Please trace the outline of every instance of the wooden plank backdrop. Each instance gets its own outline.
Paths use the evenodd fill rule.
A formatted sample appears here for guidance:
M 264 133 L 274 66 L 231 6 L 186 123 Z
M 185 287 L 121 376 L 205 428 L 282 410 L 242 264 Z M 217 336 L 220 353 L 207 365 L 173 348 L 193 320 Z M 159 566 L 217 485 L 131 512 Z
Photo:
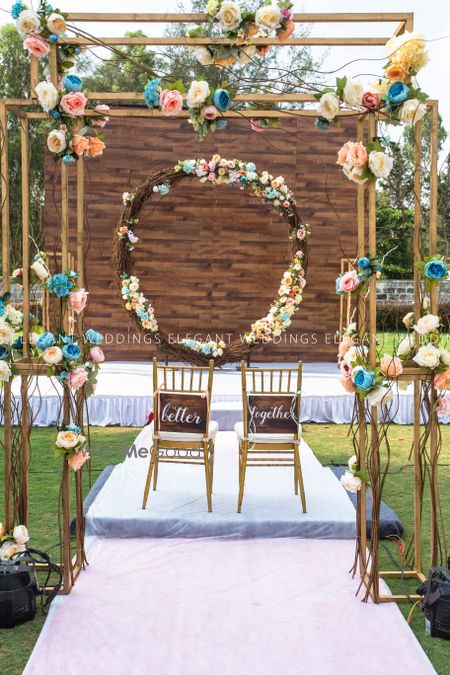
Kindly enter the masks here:
M 307 361 L 335 359 L 334 334 L 339 325 L 339 300 L 334 290 L 342 256 L 355 257 L 357 187 L 345 178 L 335 163 L 337 149 L 347 140 L 356 138 L 356 118 L 342 119 L 340 128 L 324 132 L 315 129 L 312 118 L 293 118 L 282 120 L 281 128 L 258 134 L 250 130 L 249 120 L 231 120 L 227 129 L 210 135 L 203 143 L 197 141 L 186 119 L 112 119 L 105 130 L 106 150 L 103 157 L 85 163 L 86 285 L 91 295 L 85 322 L 106 334 L 108 360 L 147 360 L 158 353 L 157 346 L 146 341 L 130 325 L 117 288 L 111 262 L 115 228 L 122 206 L 122 192 L 133 190 L 152 170 L 173 165 L 180 159 L 210 156 L 216 152 L 227 158 L 237 158 L 255 162 L 259 170 L 267 170 L 275 176 L 282 175 L 295 193 L 302 218 L 311 225 L 310 261 L 304 300 L 289 331 L 281 337 L 279 343 L 267 345 L 253 353 L 253 360 Z M 174 189 L 165 197 L 157 197 L 142 216 L 136 231 L 140 239 L 134 252 L 135 268 L 145 295 L 153 300 L 159 323 L 174 337 L 223 338 L 225 342 L 245 332 L 253 321 L 266 314 L 290 259 L 286 227 L 274 210 L 235 188 L 204 185 L 193 179 Z M 45 238 L 47 251 L 57 250 L 60 223 L 59 166 L 48 156 L 46 164 L 46 206 Z M 69 167 L 70 220 L 72 233 L 71 251 L 76 252 L 76 167 Z

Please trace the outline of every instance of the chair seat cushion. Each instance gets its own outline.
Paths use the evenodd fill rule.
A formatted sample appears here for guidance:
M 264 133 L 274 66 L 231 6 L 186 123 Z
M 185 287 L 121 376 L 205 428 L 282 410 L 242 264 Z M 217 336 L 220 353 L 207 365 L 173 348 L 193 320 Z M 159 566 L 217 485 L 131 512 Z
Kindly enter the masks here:
M 253 434 L 248 435 L 249 440 L 253 442 L 270 443 L 279 443 L 288 442 L 295 439 L 293 434 L 283 434 L 261 433 Z M 244 433 L 243 422 L 239 422 L 234 425 L 234 430 L 239 439 L 240 440 L 244 439 Z M 301 434 L 301 425 L 299 425 L 299 437 Z
M 203 434 L 199 433 L 185 433 L 173 432 L 161 431 L 159 434 L 159 438 L 162 440 L 181 441 L 179 442 L 190 441 L 200 441 L 204 438 Z M 214 439 L 218 431 L 218 423 L 214 421 L 209 422 L 208 434 L 207 439 Z

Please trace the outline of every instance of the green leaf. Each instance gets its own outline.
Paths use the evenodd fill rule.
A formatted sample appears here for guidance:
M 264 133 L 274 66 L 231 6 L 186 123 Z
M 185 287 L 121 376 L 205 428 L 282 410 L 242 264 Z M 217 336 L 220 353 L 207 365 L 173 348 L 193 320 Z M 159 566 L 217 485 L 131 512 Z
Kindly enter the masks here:
M 336 94 L 341 98 L 342 98 L 344 89 L 347 83 L 347 77 L 345 76 L 341 78 L 337 77 L 336 80 Z

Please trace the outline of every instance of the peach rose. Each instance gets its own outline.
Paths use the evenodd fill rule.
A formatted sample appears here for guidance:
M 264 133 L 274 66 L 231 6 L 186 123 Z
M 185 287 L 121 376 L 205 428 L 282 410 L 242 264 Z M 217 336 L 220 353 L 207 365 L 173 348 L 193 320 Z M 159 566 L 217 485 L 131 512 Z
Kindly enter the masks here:
M 446 390 L 450 385 L 450 367 L 443 372 L 437 373 L 434 378 L 434 386 L 436 390 Z
M 75 134 L 72 139 L 71 144 L 72 149 L 80 158 L 85 153 L 89 146 L 89 139 L 79 134 Z
M 74 471 L 78 471 L 90 457 L 90 455 L 88 452 L 80 451 L 73 455 L 68 458 L 68 464 Z
M 231 65 L 236 61 L 236 57 L 234 55 L 230 55 L 229 57 L 220 58 L 216 58 L 215 63 L 216 65 L 221 66 L 226 66 Z
M 403 366 L 401 361 L 398 357 L 394 357 L 388 354 L 384 354 L 383 358 L 381 359 L 380 366 L 382 373 L 386 376 L 390 378 L 395 378 L 402 374 L 403 370 Z
M 450 398 L 446 397 L 443 397 L 439 399 L 438 406 L 438 410 L 440 415 L 446 417 L 450 417 Z
M 336 163 L 341 166 L 345 166 L 343 165 L 347 163 L 347 158 L 349 150 L 350 145 L 351 141 L 348 141 L 342 146 L 338 152 L 338 158 Z
M 281 30 L 276 33 L 278 40 L 282 41 L 282 42 L 287 40 L 295 30 L 295 22 L 291 20 L 290 19 L 287 23 L 285 30 Z
M 63 111 L 69 115 L 75 117 L 84 115 L 87 102 L 87 98 L 83 92 L 71 92 L 66 94 L 61 98 L 60 105 Z
M 25 39 L 23 43 L 24 48 L 28 50 L 31 54 L 39 58 L 48 55 L 50 48 L 49 43 L 43 38 L 37 35 L 29 34 Z
M 106 146 L 104 142 L 100 138 L 96 137 L 89 137 L 89 147 L 87 152 L 88 156 L 93 157 L 101 156 Z
M 347 156 L 347 160 L 352 166 L 357 167 L 362 167 L 368 162 L 368 157 L 366 149 L 364 145 L 360 142 L 350 142 Z
M 105 361 L 105 356 L 102 349 L 101 348 L 97 346 L 93 346 L 90 350 L 90 356 L 91 360 L 95 363 L 101 363 Z
M 355 386 L 351 378 L 343 377 L 338 380 L 343 387 L 348 393 L 353 393 L 355 390 Z
M 354 343 L 352 337 L 348 336 L 344 336 L 339 344 L 338 355 L 339 358 L 343 358 L 343 357 Z
M 69 303 L 72 310 L 78 314 L 79 314 L 86 308 L 88 294 L 86 290 L 83 288 L 77 291 L 72 291 L 69 295 Z
M 401 65 L 396 63 L 392 63 L 386 70 L 386 75 L 389 79 L 391 83 L 396 82 L 404 82 L 407 76 L 405 69 Z
M 109 117 L 103 116 L 98 118 L 94 117 L 92 119 L 92 123 L 94 127 L 103 128 L 109 121 Z M 110 106 L 104 104 L 100 104 L 95 106 L 94 111 L 102 113 L 106 111 L 110 110 Z
M 183 96 L 179 91 L 175 90 L 163 90 L 160 95 L 160 104 L 162 112 L 166 116 L 173 116 L 178 114 L 182 110 L 183 104 Z
M 340 287 L 342 292 L 351 292 L 355 290 L 359 287 L 360 282 L 357 274 L 355 270 L 350 271 L 345 273 L 341 278 L 341 283 Z
M 74 389 L 80 389 L 86 382 L 88 378 L 87 371 L 82 368 L 77 368 L 71 372 L 69 378 L 69 382 L 70 386 Z
M 218 112 L 217 108 L 213 105 L 208 105 L 210 106 L 206 106 L 201 109 L 201 115 L 204 119 L 213 121 L 218 116 Z

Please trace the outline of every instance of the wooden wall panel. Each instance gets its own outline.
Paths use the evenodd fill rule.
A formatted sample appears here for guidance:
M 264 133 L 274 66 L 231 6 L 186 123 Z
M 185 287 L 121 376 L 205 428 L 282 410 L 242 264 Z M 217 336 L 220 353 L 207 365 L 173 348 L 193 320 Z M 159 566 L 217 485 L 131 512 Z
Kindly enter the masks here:
M 227 129 L 198 142 L 186 120 L 128 119 L 112 119 L 105 131 L 106 151 L 103 157 L 86 163 L 87 276 L 90 298 L 86 322 L 107 335 L 109 359 L 149 360 L 156 347 L 146 343 L 131 329 L 114 281 L 111 261 L 114 231 L 122 206 L 122 192 L 132 190 L 154 169 L 173 165 L 180 158 L 209 157 L 214 153 L 255 162 L 259 170 L 266 169 L 276 176 L 282 174 L 295 193 L 302 218 L 312 226 L 313 234 L 310 240 L 310 266 L 303 302 L 290 330 L 278 344 L 269 345 L 254 354 L 257 360 L 334 360 L 336 349 L 332 338 L 338 326 L 339 301 L 334 291 L 341 256 L 355 256 L 356 214 L 356 186 L 345 178 L 335 163 L 336 153 L 341 144 L 356 135 L 356 122 L 344 120 L 341 128 L 325 132 L 316 130 L 311 119 L 297 118 L 284 121 L 278 130 L 255 134 L 246 120 L 232 120 Z M 266 314 L 290 258 L 285 224 L 274 210 L 235 188 L 203 185 L 194 179 L 174 189 L 168 196 L 157 199 L 144 213 L 136 230 L 140 238 L 134 256 L 143 291 L 153 300 L 160 325 L 175 335 L 223 335 L 225 340 L 245 332 L 252 321 Z M 53 250 L 58 244 L 58 169 L 49 156 L 46 177 L 47 220 L 45 224 L 47 248 Z M 75 168 L 71 168 L 71 227 L 75 231 Z M 75 252 L 74 238 L 70 248 Z

